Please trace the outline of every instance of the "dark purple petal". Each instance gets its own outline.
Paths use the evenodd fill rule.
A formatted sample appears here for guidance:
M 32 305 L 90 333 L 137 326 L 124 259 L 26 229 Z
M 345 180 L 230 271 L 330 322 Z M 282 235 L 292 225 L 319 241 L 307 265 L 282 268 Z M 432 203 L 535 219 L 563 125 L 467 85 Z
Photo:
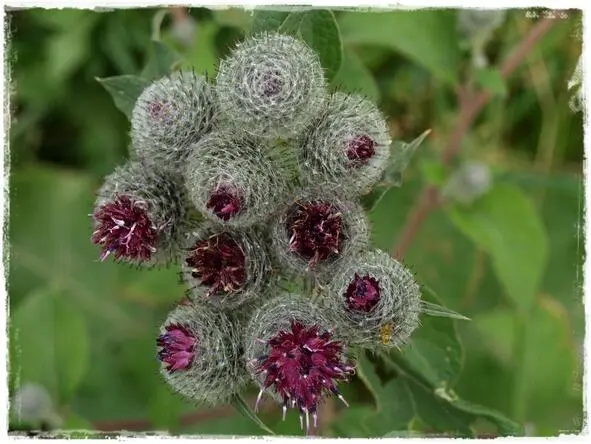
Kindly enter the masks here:
M 361 135 L 351 139 L 348 143 L 347 156 L 349 160 L 351 160 L 353 166 L 360 166 L 366 164 L 375 154 L 375 141 L 366 135 Z
M 157 241 L 158 231 L 149 219 L 146 202 L 136 201 L 126 195 L 116 195 L 114 200 L 99 207 L 95 212 L 93 216 L 98 225 L 92 236 L 92 242 L 103 247 L 100 257 L 102 261 L 111 253 L 116 260 L 123 258 L 129 260 L 144 261 L 149 261 L 156 250 L 155 246 Z
M 216 216 L 225 221 L 227 221 L 239 213 L 242 207 L 242 199 L 238 190 L 230 186 L 224 185 L 217 188 L 211 195 L 207 203 L 207 209 L 211 210 Z
M 165 363 L 166 370 L 172 373 L 176 371 L 189 368 L 195 356 L 195 349 L 197 342 L 196 338 L 184 327 L 176 324 L 171 324 L 166 327 L 166 333 L 162 334 L 158 337 L 156 342 L 160 349 L 158 352 L 158 358 Z
M 343 343 L 333 340 L 331 333 L 319 334 L 319 328 L 315 325 L 305 325 L 298 321 L 292 321 L 290 329 L 280 331 L 268 341 L 270 349 L 268 354 L 257 359 L 257 373 L 265 373 L 264 387 L 273 389 L 283 400 L 285 405 L 289 405 L 297 408 L 301 411 L 315 415 L 320 401 L 328 394 L 335 393 L 337 383 L 346 381 L 348 376 L 352 374 L 354 368 L 352 364 L 344 360 Z
M 228 233 L 221 233 L 199 241 L 193 246 L 185 262 L 192 269 L 191 273 L 194 278 L 200 280 L 202 286 L 209 287 L 209 295 L 224 293 L 228 294 L 239 291 L 246 281 L 245 255 L 240 245 Z
M 379 281 L 369 275 L 361 277 L 356 273 L 353 281 L 349 285 L 345 293 L 345 296 L 349 309 L 355 311 L 368 312 L 372 310 L 379 301 L 380 295 L 380 290 Z
M 290 239 L 289 243 L 290 249 L 308 260 L 310 268 L 319 262 L 324 261 L 339 254 L 342 243 L 344 239 L 342 215 L 338 209 L 326 202 L 309 202 L 304 204 L 297 204 L 288 220 L 286 227 Z

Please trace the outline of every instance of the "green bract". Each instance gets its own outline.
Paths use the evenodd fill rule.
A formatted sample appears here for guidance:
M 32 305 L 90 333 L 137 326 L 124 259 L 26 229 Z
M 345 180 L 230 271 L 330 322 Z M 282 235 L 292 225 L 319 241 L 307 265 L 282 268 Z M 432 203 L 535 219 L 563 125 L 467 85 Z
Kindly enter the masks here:
M 168 166 L 181 164 L 188 154 L 192 143 L 196 142 L 211 129 L 215 113 L 212 89 L 204 77 L 189 71 L 179 71 L 171 74 L 154 82 L 143 91 L 139 97 L 132 112 L 131 127 L 132 148 L 136 156 L 146 161 Z
M 325 309 L 334 315 L 337 320 L 336 326 L 352 344 L 372 349 L 398 347 L 406 342 L 419 323 L 421 292 L 411 272 L 400 263 L 381 250 L 376 250 L 366 252 L 354 257 L 336 274 L 328 287 L 326 296 L 322 299 Z
M 188 367 L 173 371 L 167 370 L 164 361 L 162 365 L 162 374 L 174 390 L 190 400 L 211 405 L 226 401 L 246 385 L 247 379 L 246 369 L 240 358 L 240 329 L 228 316 L 216 309 L 200 304 L 188 303 L 177 307 L 171 312 L 161 328 L 161 339 L 167 332 L 167 328 L 182 327 L 195 341 Z
M 322 67 L 316 53 L 303 42 L 291 36 L 273 33 L 265 33 L 254 36 L 240 43 L 227 58 L 221 60 L 217 76 L 216 95 L 221 117 L 225 123 L 237 129 L 260 137 L 271 138 L 289 138 L 301 134 L 312 119 L 318 115 L 326 98 L 325 81 Z
M 343 187 L 358 193 L 367 192 L 381 177 L 389 163 L 391 140 L 387 124 L 382 114 L 374 104 L 362 96 L 336 93 L 331 96 L 320 118 L 315 121 L 303 138 L 300 165 L 301 174 L 312 184 L 324 181 L 333 181 Z
M 191 153 L 187 159 L 185 167 L 185 183 L 190 200 L 202 214 L 214 222 L 230 227 L 246 227 L 268 220 L 289 190 L 288 172 L 278 159 L 269 154 L 265 145 L 252 138 L 240 137 L 235 134 L 215 132 L 209 134 L 191 148 Z

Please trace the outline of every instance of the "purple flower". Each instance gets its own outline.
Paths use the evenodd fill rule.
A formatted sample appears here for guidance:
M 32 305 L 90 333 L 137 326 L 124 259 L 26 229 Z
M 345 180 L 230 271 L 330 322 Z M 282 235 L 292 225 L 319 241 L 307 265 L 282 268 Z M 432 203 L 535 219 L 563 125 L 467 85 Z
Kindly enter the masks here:
M 270 388 L 283 399 L 283 410 L 284 420 L 287 408 L 291 407 L 300 409 L 300 420 L 303 427 L 303 415 L 306 414 L 306 423 L 309 429 L 309 413 L 312 417 L 316 428 L 318 405 L 327 394 L 333 393 L 346 404 L 344 399 L 337 388 L 338 382 L 343 382 L 355 371 L 352 363 L 345 361 L 342 342 L 335 341 L 330 331 L 320 334 L 318 325 L 304 325 L 299 321 L 293 320 L 289 329 L 280 331 L 268 341 L 268 354 L 257 358 L 257 372 L 265 375 L 263 387 L 257 400 L 257 407 L 263 391 Z
M 296 205 L 295 210 L 288 219 L 286 228 L 290 237 L 289 246 L 291 251 L 295 251 L 304 258 L 309 259 L 309 267 L 340 253 L 341 244 L 345 238 L 343 231 L 343 225 L 342 216 L 339 210 L 330 204 L 322 201 L 314 201 Z
M 114 200 L 100 206 L 93 215 L 98 225 L 91 238 L 92 242 L 102 247 L 100 258 L 102 262 L 111 252 L 116 260 L 123 258 L 130 260 L 149 261 L 156 250 L 155 246 L 158 238 L 158 231 L 149 219 L 146 202 L 137 201 L 126 195 L 116 195 Z
M 216 216 L 225 221 L 227 221 L 234 216 L 239 213 L 242 207 L 242 199 L 238 190 L 231 186 L 227 185 L 221 185 L 212 193 L 206 205 L 207 209 L 211 210 Z
M 262 87 L 264 96 L 269 97 L 273 96 L 277 94 L 281 91 L 283 84 L 278 71 L 271 72 L 267 72 L 263 75 L 262 80 Z
M 157 340 L 157 345 L 161 348 L 158 353 L 159 360 L 163 362 L 167 371 L 171 373 L 189 368 L 195 356 L 195 349 L 197 342 L 196 338 L 183 326 L 175 324 L 166 326 L 166 333 L 160 335 Z
M 348 143 L 347 156 L 349 160 L 351 160 L 353 166 L 360 166 L 365 164 L 374 156 L 376 152 L 375 148 L 376 144 L 373 139 L 366 135 L 361 135 L 351 139 Z
M 365 312 L 370 312 L 376 305 L 379 301 L 380 297 L 380 290 L 379 281 L 367 274 L 362 277 L 355 273 L 354 280 L 349 285 L 345 293 L 347 304 L 350 310 Z
M 228 233 L 221 233 L 199 241 L 191 248 L 190 253 L 185 262 L 188 266 L 192 268 L 192 276 L 200 280 L 202 285 L 209 287 L 209 294 L 211 295 L 222 292 L 227 293 L 237 292 L 244 284 L 246 279 L 245 255 L 239 244 Z

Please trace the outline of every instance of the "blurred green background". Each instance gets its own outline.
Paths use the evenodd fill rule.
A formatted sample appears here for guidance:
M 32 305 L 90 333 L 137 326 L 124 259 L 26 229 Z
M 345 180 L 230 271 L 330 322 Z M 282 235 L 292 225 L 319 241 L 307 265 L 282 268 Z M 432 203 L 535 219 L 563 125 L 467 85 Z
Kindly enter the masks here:
M 129 141 L 127 120 L 95 78 L 140 73 L 148 58 L 151 38 L 156 36 L 177 49 L 198 72 L 214 73 L 217 60 L 246 32 L 252 19 L 249 11 L 192 8 L 188 11 L 150 9 L 101 11 L 32 9 L 8 12 L 11 74 L 9 266 L 10 348 L 10 394 L 25 383 L 40 383 L 51 396 L 55 423 L 64 429 L 129 430 L 163 430 L 185 434 L 262 434 L 258 427 L 228 406 L 210 410 L 200 410 L 172 395 L 159 377 L 154 337 L 169 308 L 184 294 L 174 269 L 145 272 L 109 262 L 98 263 L 98 250 L 90 243 L 93 194 L 105 175 L 125 160 Z M 584 331 L 582 292 L 583 116 L 568 107 L 573 92 L 566 89 L 581 52 L 581 16 L 577 11 L 567 11 L 507 82 L 483 78 L 480 84 L 496 93 L 465 137 L 456 166 L 469 159 L 488 164 L 497 183 L 519 189 L 542 224 L 541 241 L 548 252 L 543 258 L 541 279 L 525 322 L 514 299 L 499 279 L 495 261 L 507 254 L 517 282 L 531 271 L 528 250 L 516 257 L 497 244 L 490 248 L 466 235 L 452 209 L 435 211 L 418 234 L 404 261 L 437 293 L 446 306 L 473 319 L 456 323 L 464 348 L 463 368 L 453 390 L 465 400 L 495 409 L 525 425 L 526 434 L 547 435 L 579 430 L 582 424 L 582 355 Z M 343 63 L 333 82 L 348 90 L 365 92 L 389 116 L 393 138 L 410 141 L 427 129 L 433 130 L 406 170 L 402 188 L 391 188 L 371 214 L 375 245 L 390 251 L 422 186 L 441 177 L 436 161 L 459 115 L 453 85 L 444 75 L 449 64 L 462 77 L 470 74 L 470 55 L 456 32 L 457 11 L 429 11 L 433 27 L 419 29 L 402 13 L 336 12 L 344 48 Z M 348 410 L 329 403 L 322 415 L 321 433 L 326 436 L 374 436 L 382 434 L 358 420 L 374 407 L 364 383 L 356 378 L 346 390 L 354 405 Z M 491 65 L 498 65 L 534 24 L 535 19 L 524 10 L 512 10 L 485 47 Z M 500 204 L 491 219 L 517 238 L 529 233 L 517 203 Z M 276 433 L 300 435 L 296 414 L 281 422 L 279 408 L 269 408 L 262 417 Z M 410 427 L 425 434 L 441 431 L 419 410 Z M 386 411 L 380 418 L 385 430 L 398 428 L 399 417 Z M 440 42 L 442 48 L 430 55 L 425 33 Z M 460 57 L 447 58 L 447 50 Z

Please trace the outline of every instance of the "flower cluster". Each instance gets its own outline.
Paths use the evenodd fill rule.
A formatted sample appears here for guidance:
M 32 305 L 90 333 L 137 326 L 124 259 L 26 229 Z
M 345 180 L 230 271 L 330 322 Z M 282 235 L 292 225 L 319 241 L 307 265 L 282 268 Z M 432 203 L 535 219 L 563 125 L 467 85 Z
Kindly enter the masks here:
M 273 32 L 253 36 L 236 46 L 220 64 L 215 83 L 193 73 L 178 72 L 154 82 L 140 95 L 132 115 L 132 159 L 108 176 L 99 192 L 93 217 L 95 225 L 92 241 L 101 248 L 100 259 L 110 258 L 140 266 L 176 264 L 187 287 L 186 298 L 167 316 L 156 343 L 162 374 L 174 390 L 196 402 L 221 403 L 254 382 L 260 389 L 256 407 L 265 392 L 283 406 L 284 418 L 288 407 L 299 410 L 301 424 L 316 425 L 319 406 L 330 395 L 346 403 L 339 389 L 355 372 L 355 350 L 400 347 L 419 324 L 420 291 L 410 271 L 385 253 L 370 248 L 370 225 L 358 198 L 379 182 L 390 160 L 391 139 L 386 121 L 376 106 L 362 96 L 329 92 L 317 54 L 298 38 Z M 280 284 L 290 281 L 290 292 Z

